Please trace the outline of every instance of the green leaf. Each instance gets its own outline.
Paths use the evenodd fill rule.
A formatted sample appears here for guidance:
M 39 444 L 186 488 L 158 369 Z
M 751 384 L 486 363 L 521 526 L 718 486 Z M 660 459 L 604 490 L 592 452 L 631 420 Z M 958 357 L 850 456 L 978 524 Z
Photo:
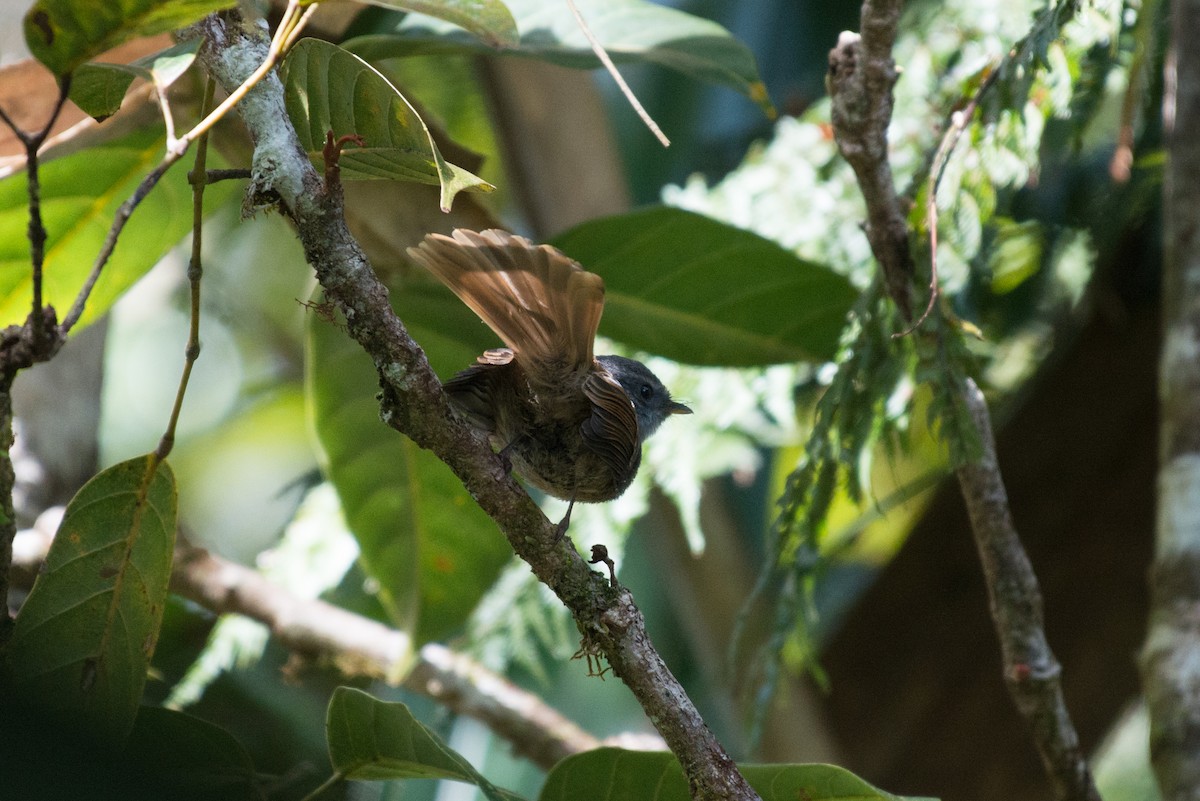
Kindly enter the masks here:
M 633 347 L 691 364 L 745 366 L 804 360 L 826 361 L 833 357 L 846 315 L 857 294 L 846 278 L 823 266 L 803 260 L 770 240 L 698 214 L 671 207 L 653 207 L 632 213 L 589 221 L 555 238 L 556 245 L 606 281 L 606 300 L 600 333 Z
M 491 48 L 512 48 L 519 44 L 520 38 L 516 23 L 507 5 L 499 0 L 363 0 L 372 5 L 421 13 L 453 24 L 469 32 Z
M 689 801 L 687 782 L 676 758 L 670 752 L 642 752 L 608 748 L 602 748 L 566 758 L 550 770 L 538 801 L 634 801 L 640 799 L 659 801 Z M 879 790 L 842 768 L 823 764 L 797 764 L 793 765 L 739 765 L 741 773 L 764 801 L 897 801 L 900 797 Z
M 154 84 L 161 94 L 190 67 L 200 46 L 201 39 L 190 39 L 127 64 L 89 63 L 81 65 L 75 72 L 70 89 L 70 99 L 91 116 L 102 122 L 117 111 L 133 79 L 139 77 Z
M 48 233 L 43 281 L 44 300 L 64 315 L 88 275 L 120 205 L 130 197 L 141 180 L 159 162 L 164 148 L 162 130 L 148 129 L 40 166 L 42 216 Z M 177 165 L 166 174 L 132 215 L 90 298 L 81 323 L 86 324 L 106 312 L 113 302 L 190 231 L 192 198 L 186 176 L 187 168 Z M 0 327 L 23 322 L 29 313 L 32 296 L 28 238 L 28 196 L 25 175 L 17 174 L 0 181 Z M 206 189 L 206 209 L 211 210 L 238 191 L 233 182 L 221 182 Z M 223 166 L 214 154 L 210 152 L 210 167 Z
M 1001 218 L 996 221 L 996 240 L 988 262 L 992 272 L 991 289 L 995 294 L 1005 294 L 1014 290 L 1040 270 L 1046 245 L 1043 226 L 1036 220 L 1018 222 L 1008 218 Z
M 91 479 L 69 503 L 42 572 L 17 616 L 6 659 L 16 694 L 27 701 L 69 714 L 86 728 L 121 740 L 133 726 L 149 662 L 157 640 L 170 573 L 176 525 L 176 488 L 170 466 L 148 455 L 114 465 Z
M 775 112 L 758 73 L 752 52 L 717 23 L 644 0 L 577 0 L 576 4 L 589 27 L 615 63 L 648 63 L 670 68 L 692 78 L 733 88 L 756 102 L 771 117 Z M 521 33 L 521 43 L 507 54 L 530 57 L 572 68 L 589 69 L 601 66 L 580 26 L 565 2 L 548 3 L 543 0 L 506 0 Z M 473 37 L 449 23 L 421 15 L 407 15 L 391 33 L 363 36 L 347 41 L 344 46 L 369 60 L 436 52 L 461 51 L 487 53 L 493 52 Z
M 379 418 L 378 378 L 369 358 L 341 329 L 313 314 L 309 318 L 306 389 L 325 471 L 337 489 L 348 524 L 359 543 L 364 570 L 379 583 L 379 599 L 397 626 L 411 633 L 419 643 L 446 636 L 461 626 L 511 555 L 511 550 L 492 522 L 473 501 L 455 475 L 439 459 L 383 425 Z M 479 351 L 427 330 L 406 316 L 411 332 L 431 353 L 454 354 L 434 357 L 462 369 L 470 365 Z M 460 302 L 447 294 L 433 309 Z M 403 299 L 411 305 L 424 307 L 420 295 Z
M 475 784 L 490 801 L 517 801 L 521 797 L 492 785 L 459 754 L 451 749 L 435 734 L 414 718 L 405 704 L 382 702 L 359 690 L 340 686 L 333 693 L 328 710 L 326 727 L 330 758 L 335 772 L 342 778 L 362 780 L 387 780 L 408 778 L 449 779 Z
M 127 743 L 124 756 L 126 764 L 142 775 L 141 787 L 155 790 L 164 798 L 187 798 L 193 801 L 262 801 L 265 797 L 257 784 L 255 767 L 245 748 L 225 729 L 196 717 L 177 711 L 154 707 L 141 707 Z
M 69 74 L 82 64 L 130 39 L 177 30 L 198 21 L 212 12 L 236 6 L 235 0 L 123 0 L 119 2 L 96 2 L 92 0 L 38 0 L 24 17 L 25 38 L 32 54 L 58 76 Z
M 281 67 L 287 108 L 302 145 L 316 165 L 320 166 L 327 132 L 332 131 L 335 138 L 355 133 L 365 140 L 365 147 L 348 146 L 340 156 L 343 179 L 391 179 L 441 186 L 441 208 L 448 212 L 458 191 L 491 192 L 495 187 L 471 173 L 444 160 L 427 126 L 408 101 L 384 76 L 355 55 L 332 44 L 313 39 L 303 39 L 292 48 Z
M 185 799 L 189 801 L 265 801 L 247 752 L 227 731 L 192 716 L 165 709 L 142 706 L 124 747 L 34 710 L 4 708 L 0 714 L 0 736 L 5 744 L 4 797 L 29 801 L 57 801 L 61 799 L 119 799 L 126 801 Z

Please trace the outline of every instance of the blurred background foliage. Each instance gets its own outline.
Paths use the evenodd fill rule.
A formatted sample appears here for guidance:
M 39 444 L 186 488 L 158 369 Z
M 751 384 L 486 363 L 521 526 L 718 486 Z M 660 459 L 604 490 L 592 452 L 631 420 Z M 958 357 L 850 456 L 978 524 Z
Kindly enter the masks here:
M 857 5 L 827 0 L 764 0 L 750 4 L 679 0 L 669 5 L 724 26 L 749 48 L 779 116 L 773 120 L 748 96 L 648 63 L 624 63 L 621 71 L 674 144 L 660 147 L 603 73 L 572 72 L 531 61 L 448 51 L 380 58 L 374 65 L 414 100 L 444 139 L 447 157 L 499 187 L 495 194 L 460 196 L 450 218 L 437 214 L 435 192 L 348 185 L 351 220 L 405 320 L 444 377 L 494 343 L 473 317 L 400 260 L 403 247 L 429 230 L 499 223 L 583 257 L 589 234 L 610 250 L 621 241 L 586 229 L 591 218 L 659 203 L 712 217 L 767 238 L 827 277 L 814 291 L 771 300 L 800 320 L 834 307 L 847 324 L 826 351 L 799 362 L 667 359 L 654 355 L 655 326 L 598 349 L 639 355 L 697 414 L 649 440 L 637 483 L 617 502 L 576 509 L 570 533 L 579 547 L 605 542 L 645 613 L 654 642 L 737 759 L 836 762 L 893 791 L 952 797 L 965 786 L 985 797 L 1049 797 L 1018 730 L 1011 748 L 984 736 L 994 715 L 1013 731 L 1006 697 L 978 713 L 974 730 L 944 731 L 993 756 L 974 763 L 926 750 L 945 772 L 922 773 L 862 756 L 850 742 L 868 728 L 878 737 L 914 738 L 880 708 L 848 721 L 837 708 L 839 687 L 871 688 L 839 671 L 927 670 L 956 699 L 955 662 L 904 663 L 869 634 L 838 649 L 860 602 L 937 500 L 941 480 L 971 444 L 945 424 L 933 368 L 969 371 L 982 383 L 999 421 L 1017 420 L 1056 366 L 1070 360 L 1099 317 L 1118 329 L 1152 305 L 1157 271 L 1161 6 L 1155 2 L 909 2 L 894 53 L 901 70 L 890 137 L 897 186 L 910 201 L 920 288 L 928 281 L 927 183 L 933 155 L 955 113 L 988 86 L 936 184 L 940 296 L 924 329 L 904 339 L 877 286 L 859 191 L 833 140 L 822 76 L 839 30 L 857 28 Z M 174 455 L 183 531 L 193 542 L 258 569 L 299 594 L 319 596 L 466 652 L 529 688 L 599 737 L 651 729 L 621 683 L 586 678 L 571 620 L 440 467 L 378 422 L 371 365 L 314 306 L 321 301 L 292 230 L 273 214 L 240 220 L 238 192 L 218 184 L 206 223 L 203 340 Z M 168 609 L 149 693 L 232 730 L 286 799 L 324 776 L 323 704 L 337 676 L 294 666 L 256 623 L 222 619 L 176 599 Z M 102 374 L 91 388 L 99 467 L 152 449 L 167 418 L 187 329 L 186 247 L 171 251 L 69 349 L 100 339 Z M 402 690 L 374 685 L 375 695 L 404 701 L 496 784 L 533 795 L 544 776 L 481 726 Z M 1107 799 L 1145 798 L 1145 784 L 1124 771 L 1144 758 L 1145 735 L 1112 733 L 1100 779 Z M 467 799 L 474 787 L 413 783 L 344 787 L 347 798 Z M 321 35 L 361 42 L 398 25 L 398 13 L 368 7 L 351 20 L 316 20 Z M 1085 746 L 1096 747 L 1134 691 L 1090 662 L 1082 677 L 1108 696 L 1106 721 L 1084 730 Z M 34 373 L 16 411 L 35 448 L 54 439 Z M 912 625 L 958 601 L 935 585 L 912 584 L 891 599 L 926 598 Z M 1056 436 L 1118 440 L 1108 431 L 1073 428 L 1068 395 Z M 244 164 L 248 153 L 231 128 L 216 139 L 225 161 Z M 1000 687 L 993 645 L 975 653 L 981 680 Z M 26 514 L 56 501 L 28 480 Z M 1071 636 L 1103 638 L 1106 622 L 1092 615 Z M 1112 530 L 1114 538 L 1150 537 L 1148 519 L 1139 530 Z M 1109 654 L 1128 674 L 1132 649 Z M 1140 588 L 1129 591 L 1129 615 L 1140 609 Z M 1131 146 L 1125 162 L 1113 158 L 1118 142 Z

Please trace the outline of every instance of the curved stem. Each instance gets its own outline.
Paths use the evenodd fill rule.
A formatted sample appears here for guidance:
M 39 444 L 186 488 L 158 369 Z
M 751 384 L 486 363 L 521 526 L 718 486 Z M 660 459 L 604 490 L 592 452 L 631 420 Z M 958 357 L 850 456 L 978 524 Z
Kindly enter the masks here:
M 207 179 L 207 166 L 208 134 L 203 132 L 198 138 L 194 165 L 192 173 L 193 197 L 193 226 L 191 251 L 187 273 L 190 299 L 189 333 L 185 351 L 185 361 L 174 402 L 167 426 L 155 451 L 161 461 L 168 456 L 173 447 L 178 420 L 192 371 L 201 349 L 199 332 L 201 308 L 201 281 L 203 273 L 202 253 L 203 211 L 203 201 Z M 215 93 L 215 82 L 211 78 L 207 81 L 201 108 L 203 113 L 211 106 Z

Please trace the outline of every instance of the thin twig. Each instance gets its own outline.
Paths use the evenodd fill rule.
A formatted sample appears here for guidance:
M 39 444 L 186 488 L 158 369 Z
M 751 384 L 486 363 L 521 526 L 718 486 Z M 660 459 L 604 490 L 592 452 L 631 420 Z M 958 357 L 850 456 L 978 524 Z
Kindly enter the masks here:
M 189 283 L 190 305 L 189 333 L 185 351 L 185 360 L 175 399 L 166 428 L 155 451 L 160 460 L 166 459 L 173 447 L 177 425 L 191 374 L 201 349 L 199 332 L 201 309 L 201 281 L 203 274 L 202 250 L 203 212 L 203 200 L 206 186 L 208 138 L 207 132 L 198 136 L 194 166 L 190 175 L 195 176 L 192 182 L 193 192 L 193 225 L 191 251 L 187 273 Z M 215 82 L 210 77 L 206 83 L 205 92 L 201 103 L 202 115 L 211 107 L 215 93 Z
M 251 171 L 247 168 L 229 168 L 227 169 L 213 169 L 207 170 L 205 177 L 205 183 L 210 184 L 228 180 L 245 180 L 252 177 Z M 193 173 L 189 173 L 189 181 L 194 182 L 196 177 Z
M 657 124 L 644 108 L 617 69 L 614 63 L 599 40 L 590 29 L 581 13 L 573 0 L 566 0 L 567 4 L 575 17 L 577 22 L 597 57 L 616 82 L 619 88 L 635 111 L 645 124 L 665 148 L 670 146 L 670 141 Z
M 1143 99 L 1147 91 L 1146 82 L 1152 60 L 1152 55 L 1158 51 L 1158 44 L 1160 0 L 1147 0 L 1141 4 L 1134 30 L 1134 54 L 1127 70 L 1127 83 L 1122 101 L 1116 146 L 1109 165 L 1109 173 L 1114 182 L 1123 183 L 1129 180 L 1133 163 L 1133 152 L 1139 101 Z
M 927 182 L 925 225 L 929 233 L 930 247 L 930 266 L 929 299 L 921 315 L 903 331 L 893 334 L 893 339 L 909 335 L 925 321 L 934 308 L 939 292 L 937 257 L 938 239 L 938 214 L 936 202 L 936 195 L 945 166 L 964 131 L 974 116 L 981 99 L 995 81 L 1000 71 L 994 66 L 963 109 L 953 112 L 948 126 L 935 153 Z
M 29 201 L 28 237 L 30 241 L 31 275 L 32 293 L 30 323 L 34 342 L 41 342 L 44 336 L 43 295 L 43 274 L 47 233 L 42 220 L 40 203 L 39 152 L 60 114 L 69 95 L 71 76 L 63 76 L 59 89 L 59 95 L 49 118 L 41 129 L 32 133 L 23 130 L 0 107 L 0 118 L 22 143 L 26 151 L 27 190 Z
M 291 0 L 262 62 L 243 82 L 232 90 L 227 98 L 201 121 L 183 136 L 173 142 L 168 141 L 167 151 L 159 165 L 143 179 L 132 196 L 120 206 L 102 248 L 61 327 L 64 334 L 71 330 L 83 314 L 88 298 L 116 246 L 118 238 L 133 212 L 168 170 L 183 156 L 191 142 L 207 132 L 227 113 L 260 81 L 271 71 L 290 43 L 294 41 L 317 7 L 314 3 L 301 16 L 299 0 Z
M 133 212 L 170 168 L 182 157 L 183 152 L 176 153 L 168 152 L 164 158 L 139 184 L 132 195 L 118 208 L 112 224 L 90 272 L 62 323 L 61 328 L 64 334 L 70 331 L 82 316 L 88 299 L 115 248 L 120 235 Z

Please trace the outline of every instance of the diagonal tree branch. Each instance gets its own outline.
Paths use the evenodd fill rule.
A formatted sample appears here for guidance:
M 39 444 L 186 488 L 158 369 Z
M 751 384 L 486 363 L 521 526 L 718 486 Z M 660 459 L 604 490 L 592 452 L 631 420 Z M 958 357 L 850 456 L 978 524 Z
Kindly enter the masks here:
M 958 394 L 969 411 L 982 452 L 956 471 L 971 521 L 972 531 L 982 562 L 993 620 L 1002 647 L 1005 679 L 1016 706 L 1028 722 L 1057 799 L 1065 801 L 1100 801 L 1064 702 L 1061 687 L 1061 669 L 1046 640 L 1042 620 L 1042 601 L 1038 583 L 1014 527 L 996 455 L 989 413 L 983 395 L 969 378 L 958 387 Z M 901 0 L 864 0 L 861 15 L 862 34 L 843 33 L 829 58 L 834 132 L 840 151 L 855 171 L 869 213 L 866 231 L 872 250 L 883 271 L 889 293 L 906 320 L 912 321 L 911 290 L 913 263 L 907 228 L 888 164 L 887 131 L 893 108 L 892 88 L 898 75 L 891 54 L 902 5 Z
M 483 509 L 496 521 L 514 549 L 572 611 L 588 652 L 605 656 L 615 674 L 626 682 L 683 767 L 694 799 L 752 799 L 756 797 L 649 641 L 642 617 L 627 590 L 611 587 L 605 578 L 591 571 L 568 541 L 556 542 L 552 526 L 483 440 L 451 413 L 448 401 L 421 350 L 389 306 L 388 294 L 345 225 L 340 186 L 325 186 L 300 147 L 284 108 L 282 86 L 273 74 L 248 93 L 238 108 L 256 147 L 248 197 L 261 204 L 279 205 L 294 221 L 306 255 L 328 297 L 344 313 L 348 332 L 371 356 L 381 378 L 384 421 L 436 455 L 452 468 Z M 202 64 L 227 91 L 237 86 L 264 57 L 267 39 L 262 29 L 245 24 L 236 12 L 211 16 L 198 26 L 206 42 L 199 55 Z
M 1013 524 L 1006 491 L 997 460 L 995 443 L 985 398 L 974 382 L 968 378 L 963 393 L 981 443 L 981 456 L 956 470 L 985 576 L 991 612 L 1002 651 L 1006 683 L 1019 711 L 1028 721 L 1057 798 L 1084 801 L 1100 801 L 1085 758 L 1061 691 L 1061 667 L 1048 644 L 1044 631 L 1041 594 L 1036 577 Z

